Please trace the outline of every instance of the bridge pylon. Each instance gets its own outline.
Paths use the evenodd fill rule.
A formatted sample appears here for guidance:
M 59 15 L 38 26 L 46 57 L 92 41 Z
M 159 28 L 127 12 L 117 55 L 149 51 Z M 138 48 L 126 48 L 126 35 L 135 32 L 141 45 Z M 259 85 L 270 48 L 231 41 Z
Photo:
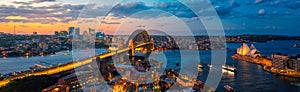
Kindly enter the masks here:
M 131 49 L 131 56 L 134 56 L 135 52 L 135 48 L 134 41 L 132 40 L 130 40 L 128 46 L 129 44 L 129 46 Z

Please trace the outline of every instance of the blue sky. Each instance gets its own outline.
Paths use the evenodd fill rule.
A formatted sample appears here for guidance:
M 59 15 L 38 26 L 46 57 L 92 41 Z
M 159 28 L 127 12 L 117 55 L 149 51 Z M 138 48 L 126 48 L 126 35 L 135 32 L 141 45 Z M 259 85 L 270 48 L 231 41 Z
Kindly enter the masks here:
M 204 27 L 197 17 L 197 14 L 206 19 L 205 21 L 215 21 L 212 12 L 216 11 L 222 22 L 226 35 L 249 34 L 267 34 L 300 36 L 300 31 L 298 26 L 300 23 L 300 0 L 209 0 L 212 6 L 205 1 L 207 0 L 179 0 L 190 5 L 186 6 L 175 0 L 125 0 L 119 4 L 116 4 L 117 0 L 91 0 L 87 1 L 83 0 L 0 0 L 0 6 L 0 23 L 17 22 L 27 23 L 36 22 L 44 22 L 41 24 L 54 24 L 59 22 L 64 23 L 69 23 L 73 21 L 78 21 L 79 17 L 81 19 L 80 23 L 91 22 L 100 22 L 95 20 L 109 15 L 109 19 L 100 20 L 106 26 L 99 29 L 110 32 L 119 28 L 111 29 L 113 27 L 119 27 L 123 25 L 123 23 L 131 23 L 135 28 L 147 25 L 145 28 L 154 28 L 165 27 L 162 25 L 177 26 L 183 25 L 181 23 L 172 23 L 173 18 L 177 17 L 192 31 L 200 35 L 205 35 L 206 31 Z M 140 13 L 151 9 L 165 11 L 166 15 L 161 14 L 157 14 L 154 12 Z M 171 27 L 167 30 L 179 32 L 177 33 L 180 34 L 184 33 L 183 28 L 172 29 Z M 197 12 L 192 12 L 188 7 L 199 7 L 201 10 Z M 18 15 L 27 19 L 17 19 L 7 18 L 10 16 L 18 16 Z M 165 22 L 159 21 L 162 17 L 170 19 Z M 138 20 L 138 22 L 131 22 L 131 20 Z M 161 24 L 157 26 L 152 26 L 155 24 Z M 152 25 L 146 22 L 151 21 Z M 127 27 L 127 29 L 132 29 L 134 28 Z M 85 7 L 84 12 L 81 11 Z M 158 21 L 156 23 L 152 21 Z M 213 24 L 208 26 L 214 26 Z M 211 7 L 213 8 L 206 8 Z

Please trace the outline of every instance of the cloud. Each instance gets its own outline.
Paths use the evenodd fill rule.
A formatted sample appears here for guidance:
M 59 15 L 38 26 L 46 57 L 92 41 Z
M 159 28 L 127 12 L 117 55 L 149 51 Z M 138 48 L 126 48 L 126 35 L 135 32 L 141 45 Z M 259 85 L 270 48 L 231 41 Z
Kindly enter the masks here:
M 300 1 L 296 0 L 255 0 L 254 4 L 256 5 L 267 6 L 278 7 L 292 9 L 300 9 Z
M 18 22 L 33 22 L 48 23 L 61 22 L 65 23 L 76 20 L 81 11 L 85 6 L 86 5 L 75 5 L 67 4 L 61 5 L 57 4 L 55 5 L 38 7 L 26 6 L 21 6 L 17 7 L 13 6 L 0 6 L 0 12 L 1 10 L 0 17 L 15 16 L 19 16 L 27 18 L 26 20 L 23 20 L 7 19 L 8 20 L 2 19 L 1 22 L 7 22 L 11 21 Z M 90 4 L 86 6 L 95 6 L 91 4 Z
M 232 11 L 230 7 L 216 7 L 215 9 L 219 16 L 222 17 L 231 15 Z
M 49 2 L 55 2 L 57 0 L 34 0 L 31 2 L 36 3 Z
M 130 3 L 120 4 L 119 4 L 112 8 L 111 13 L 113 13 L 114 16 L 122 17 L 127 16 L 129 16 L 137 12 L 145 10 L 151 9 L 151 7 L 145 5 L 145 3 L 141 2 L 128 2 Z
M 300 1 L 290 1 L 286 6 L 287 8 L 296 9 L 300 9 Z
M 151 4 L 143 2 L 129 2 L 121 3 L 115 6 L 108 5 L 104 5 L 100 6 L 95 4 L 86 4 L 88 5 L 80 4 L 75 5 L 71 4 L 58 4 L 46 6 L 36 7 L 29 5 L 32 3 L 53 2 L 58 0 L 34 0 L 30 2 L 19 2 L 15 1 L 11 3 L 18 4 L 18 7 L 5 5 L 0 5 L 0 21 L 3 22 L 15 21 L 28 22 L 41 22 L 46 23 L 61 22 L 65 23 L 77 20 L 78 17 L 83 18 L 95 18 L 98 16 L 107 16 L 108 10 L 113 17 L 118 19 L 121 18 L 131 17 L 138 18 L 150 18 L 168 16 L 174 15 L 180 18 L 192 18 L 197 17 L 196 14 L 187 7 L 181 3 L 177 1 L 167 1 L 152 3 Z M 204 1 L 192 0 L 186 0 L 184 1 L 192 6 L 189 7 L 198 7 L 202 9 L 197 12 L 201 17 L 207 17 L 216 16 L 211 12 L 216 11 L 221 18 L 269 18 L 289 16 L 299 16 L 300 1 L 286 0 L 254 0 L 249 3 L 242 0 L 211 0 L 211 4 L 215 7 L 213 8 L 204 8 L 209 6 L 209 4 L 204 4 L 200 6 L 199 3 L 204 3 Z M 165 15 L 161 15 L 160 12 L 146 12 L 135 16 L 131 16 L 141 11 L 150 10 L 154 10 L 156 9 L 160 10 L 170 13 Z M 8 16 L 19 16 L 23 17 L 28 18 L 27 20 L 9 19 L 3 19 Z
M 34 3 L 38 3 L 49 2 L 54 2 L 57 0 L 35 0 L 31 1 L 26 1 L 28 2 L 24 1 L 16 1 L 10 2 L 14 4 L 25 5 L 25 6 L 30 5 Z
M 26 5 L 17 7 L 11 6 L 0 6 L 0 10 L 1 12 L 0 17 L 2 16 L 6 17 L 7 16 L 20 16 L 32 19 L 42 19 L 50 21 L 55 22 L 57 21 L 66 23 L 77 19 L 77 17 L 84 18 L 94 18 L 98 16 L 106 16 L 109 10 L 112 15 L 118 18 L 122 18 L 131 16 L 132 17 L 131 15 L 141 11 L 153 9 L 156 9 L 164 11 L 169 13 L 170 14 L 163 15 L 159 13 L 154 12 L 142 14 L 139 16 L 135 16 L 133 17 L 140 18 L 146 18 L 158 16 L 160 17 L 165 16 L 169 16 L 174 15 L 181 18 L 190 18 L 197 17 L 196 14 L 187 7 L 181 3 L 177 1 L 167 1 L 165 2 L 159 2 L 151 4 L 146 4 L 143 2 L 128 2 L 119 4 L 113 7 L 113 6 L 106 5 L 102 6 L 98 6 L 95 4 L 89 4 L 85 6 L 84 4 L 75 5 L 69 4 L 57 4 L 48 6 L 36 7 L 28 6 Z M 215 1 L 212 5 L 219 6 L 216 9 L 219 15 L 219 16 L 223 17 L 224 16 L 228 16 L 233 13 L 233 9 L 240 6 L 240 4 L 234 1 L 220 2 Z M 211 9 L 206 11 L 202 11 L 199 15 L 206 16 L 212 16 L 211 11 L 212 13 Z M 41 2 L 55 1 L 57 0 L 34 0 L 36 3 Z M 24 2 L 14 2 L 16 3 L 25 4 Z M 191 5 L 197 6 L 197 4 L 193 4 Z M 200 7 L 204 8 L 204 6 Z
M 101 23 L 106 24 L 122 24 L 119 22 L 113 22 L 101 21 Z
M 33 3 L 29 2 L 25 2 L 13 1 L 14 2 L 10 2 L 14 4 L 27 5 L 31 5 Z
M 177 1 L 173 1 L 171 2 L 163 2 L 155 3 L 152 5 L 146 5 L 145 3 L 141 2 L 128 2 L 116 5 L 117 6 L 113 7 L 110 13 L 117 17 L 127 17 L 135 14 L 136 13 L 147 10 L 154 10 L 156 9 L 161 10 L 176 16 L 178 17 L 185 18 L 191 18 L 197 16 L 190 9 L 181 3 L 180 3 Z M 152 13 L 147 12 L 143 14 L 142 14 L 139 16 L 135 16 L 133 17 L 142 18 L 151 18 L 159 16 L 161 17 L 165 15 L 157 12 L 150 12 Z
M 228 0 L 229 1 L 229 5 L 227 1 L 227 0 L 224 1 L 212 1 L 213 6 L 214 5 L 217 12 L 221 18 L 250 18 L 254 19 L 267 18 L 277 18 L 296 17 L 300 15 L 296 13 L 300 12 L 299 11 L 300 7 L 300 1 L 290 0 L 255 0 L 251 2 L 246 2 L 242 0 Z
M 234 16 L 238 16 L 236 15 L 237 13 L 235 10 L 235 9 L 240 7 L 241 5 L 235 0 L 226 0 L 224 1 L 213 1 L 212 4 L 214 6 L 215 10 L 218 14 L 218 16 L 222 18 L 226 18 Z M 207 10 L 209 11 L 203 12 L 209 14 L 213 11 L 211 10 Z M 214 15 L 210 15 L 208 16 L 212 16 Z
M 255 2 L 253 3 L 258 4 L 263 2 L 263 0 L 262 0 L 255 0 Z
M 81 15 L 78 17 L 85 18 L 94 18 L 100 16 L 106 16 L 109 11 L 112 7 L 113 6 L 106 5 L 99 7 L 101 6 L 97 6 L 94 4 L 89 4 L 88 6 L 84 6 L 86 7 L 81 11 Z
M 196 14 L 191 10 L 187 7 L 181 3 L 179 2 L 160 2 L 162 3 L 158 3 L 154 4 L 154 8 L 156 9 L 160 9 L 164 11 L 168 12 L 178 17 L 183 18 L 189 18 L 196 17 Z
M 141 28 L 145 28 L 145 25 L 137 25 L 139 26 L 135 26 Z
M 24 25 L 20 25 L 20 27 L 27 28 L 29 26 Z

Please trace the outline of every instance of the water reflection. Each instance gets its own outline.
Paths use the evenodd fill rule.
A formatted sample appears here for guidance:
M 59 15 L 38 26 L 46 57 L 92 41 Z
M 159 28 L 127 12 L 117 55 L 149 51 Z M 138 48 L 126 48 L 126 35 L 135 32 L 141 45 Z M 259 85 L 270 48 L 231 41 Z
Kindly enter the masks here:
M 42 62 L 46 62 L 51 63 L 56 65 L 60 64 L 64 64 L 70 62 L 72 62 L 73 58 L 72 59 L 72 54 L 75 53 L 84 52 L 79 50 L 77 51 L 68 51 L 73 53 L 70 53 L 70 55 L 63 55 L 65 54 L 63 53 L 67 51 L 58 52 L 57 53 L 52 55 L 38 56 L 19 57 L 4 57 L 0 59 L 0 73 L 4 74 L 9 73 L 16 71 L 29 70 L 29 67 L 33 66 L 33 65 L 42 61 Z M 107 51 L 104 49 L 100 49 L 96 50 L 89 50 L 89 52 L 95 51 L 94 52 L 94 53 L 99 54 L 104 53 Z M 80 55 L 83 57 L 84 57 L 84 55 Z M 88 52 L 86 49 L 85 52 Z
M 286 81 L 293 82 L 293 83 L 298 82 L 300 83 L 300 79 L 299 78 L 295 78 L 283 76 L 277 76 L 279 79 Z M 273 75 L 275 76 L 277 75 Z

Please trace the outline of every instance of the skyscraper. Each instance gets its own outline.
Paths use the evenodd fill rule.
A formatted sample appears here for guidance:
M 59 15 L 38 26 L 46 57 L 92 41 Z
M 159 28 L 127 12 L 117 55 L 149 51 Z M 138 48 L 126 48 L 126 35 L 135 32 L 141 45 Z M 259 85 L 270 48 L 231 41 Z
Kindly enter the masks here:
M 89 35 L 95 35 L 95 29 L 89 28 Z
M 74 36 L 75 34 L 75 27 L 69 27 L 69 34 L 70 36 Z
M 60 37 L 68 37 L 68 32 L 66 31 L 60 31 L 59 36 Z
M 99 39 L 104 39 L 105 35 L 103 32 L 97 32 L 96 34 L 96 38 Z
M 37 35 L 37 32 L 33 32 L 33 35 Z
M 55 36 L 59 36 L 59 32 L 57 31 L 55 31 Z
M 80 34 L 80 28 L 76 28 L 75 31 L 75 33 L 78 37 Z

